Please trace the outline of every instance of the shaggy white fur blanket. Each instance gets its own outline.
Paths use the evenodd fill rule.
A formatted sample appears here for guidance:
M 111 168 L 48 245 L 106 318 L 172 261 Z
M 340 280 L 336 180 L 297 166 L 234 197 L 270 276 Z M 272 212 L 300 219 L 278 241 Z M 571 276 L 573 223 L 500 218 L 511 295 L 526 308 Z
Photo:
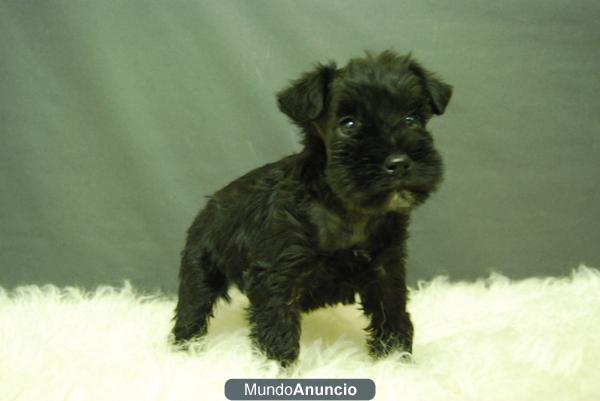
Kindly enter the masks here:
M 450 282 L 442 277 L 420 285 L 411 292 L 410 308 L 415 326 L 414 362 L 405 364 L 398 353 L 379 361 L 372 361 L 367 355 L 364 344 L 366 322 L 355 305 L 320 310 L 304 317 L 300 361 L 290 372 L 280 372 L 277 366 L 251 351 L 243 309 L 247 300 L 235 293 L 232 304 L 219 304 L 206 338 L 186 353 L 172 351 L 166 342 L 174 304 L 174 297 L 140 295 L 126 283 L 123 288 L 101 287 L 91 294 L 72 288 L 26 286 L 11 290 L 0 290 L 0 400 L 92 400 L 113 401 L 174 400 L 224 400 L 224 382 L 230 378 L 263 378 L 286 377 L 326 378 L 370 378 L 376 382 L 376 400 L 529 400 L 600 400 L 600 271 L 580 266 L 569 278 L 533 278 L 515 282 L 499 275 L 475 282 Z

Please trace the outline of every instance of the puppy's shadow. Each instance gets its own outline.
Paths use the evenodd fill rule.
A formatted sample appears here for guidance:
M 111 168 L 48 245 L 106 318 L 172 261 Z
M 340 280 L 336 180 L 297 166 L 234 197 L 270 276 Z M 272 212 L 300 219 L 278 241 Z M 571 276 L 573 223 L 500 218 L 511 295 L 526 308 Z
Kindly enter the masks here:
M 330 346 L 339 341 L 343 340 L 359 347 L 363 347 L 365 340 L 365 333 L 364 329 L 368 324 L 367 320 L 356 305 L 339 305 L 316 310 L 304 315 L 302 321 L 302 332 L 301 343 L 307 343 L 320 342 L 325 346 Z
M 340 340 L 354 344 L 359 347 L 363 347 L 365 340 L 365 333 L 364 329 L 368 324 L 367 320 L 359 309 L 357 305 L 339 305 L 320 309 L 307 313 L 302 313 L 302 330 L 301 343 L 307 344 L 316 342 L 320 342 L 323 346 L 329 346 Z M 248 304 L 247 298 L 237 291 L 231 291 L 232 302 L 228 303 L 221 301 L 216 305 L 214 312 L 215 317 L 210 322 L 207 337 L 228 335 L 242 331 L 245 336 L 249 333 L 249 324 L 246 318 L 246 308 Z
M 246 316 L 246 309 L 249 303 L 247 298 L 237 290 L 230 290 L 231 303 L 226 302 L 222 300 L 219 300 L 214 307 L 214 317 L 209 321 L 208 336 L 215 335 L 224 335 L 246 329 L 249 333 L 249 325 Z

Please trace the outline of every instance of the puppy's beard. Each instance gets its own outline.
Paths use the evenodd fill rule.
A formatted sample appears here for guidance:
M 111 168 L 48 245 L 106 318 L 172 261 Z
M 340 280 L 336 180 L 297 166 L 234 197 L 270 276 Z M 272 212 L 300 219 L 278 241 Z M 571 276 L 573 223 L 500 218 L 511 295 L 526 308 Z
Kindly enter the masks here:
M 414 194 L 406 190 L 401 190 L 396 192 L 392 192 L 389 196 L 386 203 L 385 208 L 390 211 L 406 211 L 410 209 L 414 204 L 415 200 Z
M 407 190 L 398 190 L 380 195 L 367 198 L 357 202 L 355 197 L 345 199 L 348 208 L 356 210 L 366 214 L 383 214 L 389 212 L 395 212 L 408 213 L 417 203 L 415 195 L 411 192 Z
M 407 189 L 390 186 L 376 186 L 366 187 L 356 184 L 348 185 L 350 180 L 343 180 L 341 181 L 329 181 L 329 186 L 337 196 L 344 207 L 348 210 L 366 214 L 380 214 L 392 211 L 401 212 L 409 212 L 418 202 L 416 194 Z M 341 185 L 342 182 L 347 185 Z

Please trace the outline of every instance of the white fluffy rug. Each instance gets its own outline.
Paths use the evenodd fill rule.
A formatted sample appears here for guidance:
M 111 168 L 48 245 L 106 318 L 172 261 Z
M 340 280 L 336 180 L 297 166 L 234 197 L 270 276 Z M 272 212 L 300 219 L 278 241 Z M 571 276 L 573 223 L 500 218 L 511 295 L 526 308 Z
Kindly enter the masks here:
M 282 373 L 295 377 L 322 378 L 370 378 L 376 382 L 376 400 L 545 400 L 600 400 L 600 271 L 580 266 L 569 278 L 529 279 L 515 282 L 497 275 L 481 281 L 452 283 L 442 278 L 421 285 L 412 292 L 410 306 L 416 330 L 413 363 L 402 363 L 399 354 L 374 363 L 366 354 L 362 329 L 367 323 L 354 306 L 326 309 L 304 316 L 301 359 L 292 372 Z M 232 305 L 220 304 L 207 336 L 191 353 L 173 352 L 166 343 L 175 299 L 165 296 L 141 296 L 127 284 L 119 289 L 102 287 L 90 294 L 74 288 L 26 286 L 11 290 L 0 290 L 0 400 L 101 400 L 112 401 L 175 400 L 224 400 L 223 385 L 228 378 L 266 378 L 283 377 L 276 365 L 253 353 L 247 338 L 248 329 L 243 317 L 244 297 L 236 293 Z

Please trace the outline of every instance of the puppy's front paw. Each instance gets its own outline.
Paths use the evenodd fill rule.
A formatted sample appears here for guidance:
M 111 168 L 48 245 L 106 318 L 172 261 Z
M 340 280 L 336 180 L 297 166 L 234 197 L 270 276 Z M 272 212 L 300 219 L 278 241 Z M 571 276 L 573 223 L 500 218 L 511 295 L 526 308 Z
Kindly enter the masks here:
M 254 337 L 253 345 L 269 359 L 279 362 L 282 368 L 287 368 L 292 366 L 297 361 L 299 353 L 299 345 L 293 344 L 270 343 L 270 344 L 261 343 Z
M 268 358 L 279 362 L 282 367 L 288 367 L 298 358 L 300 347 L 299 341 L 300 335 L 300 310 L 285 304 L 278 303 L 272 298 L 270 307 L 263 306 L 262 308 L 252 305 L 249 311 L 250 320 L 253 326 L 251 330 L 250 336 L 256 348 L 264 353 Z
M 371 338 L 368 342 L 369 353 L 372 357 L 377 358 L 385 357 L 390 353 L 394 351 L 400 351 L 404 354 L 409 356 L 412 352 L 412 339 L 401 335 L 402 334 L 389 334 L 387 335 L 375 338 Z

